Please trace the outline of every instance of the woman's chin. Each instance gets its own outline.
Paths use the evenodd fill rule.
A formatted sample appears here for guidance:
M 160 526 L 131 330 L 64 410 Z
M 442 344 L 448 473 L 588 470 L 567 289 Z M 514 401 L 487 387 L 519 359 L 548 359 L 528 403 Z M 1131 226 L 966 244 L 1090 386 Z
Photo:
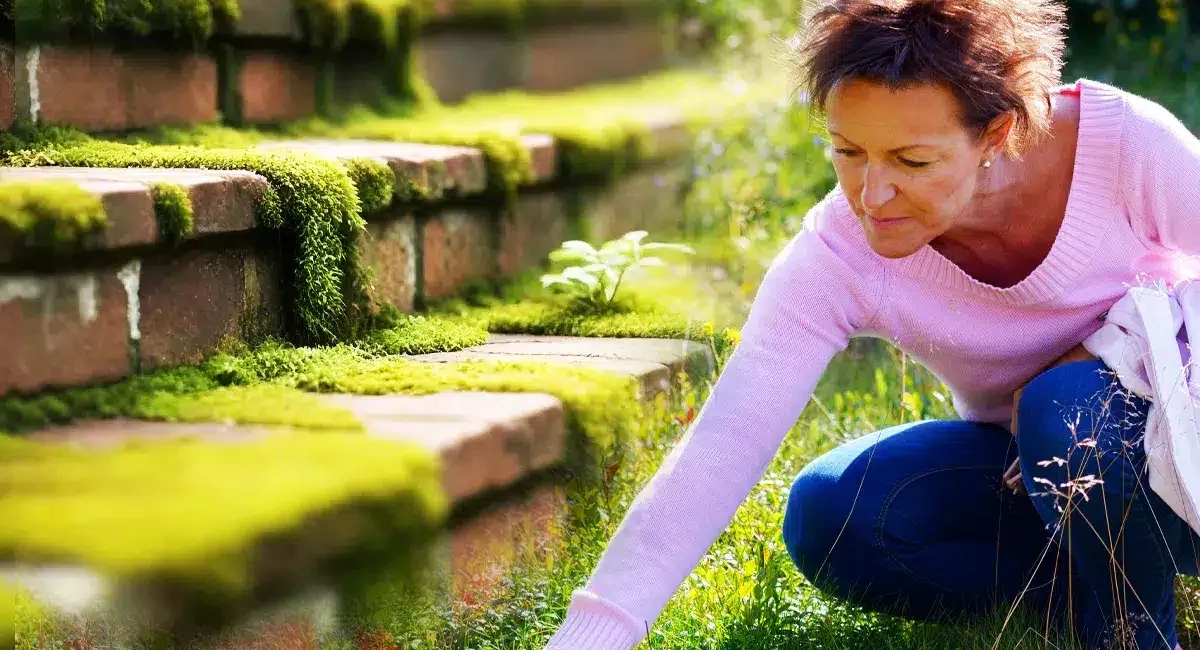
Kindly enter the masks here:
M 925 244 L 901 240 L 897 240 L 885 237 L 881 238 L 877 237 L 868 237 L 870 245 L 874 252 L 882 257 L 890 259 L 898 259 L 910 256 L 918 251 Z

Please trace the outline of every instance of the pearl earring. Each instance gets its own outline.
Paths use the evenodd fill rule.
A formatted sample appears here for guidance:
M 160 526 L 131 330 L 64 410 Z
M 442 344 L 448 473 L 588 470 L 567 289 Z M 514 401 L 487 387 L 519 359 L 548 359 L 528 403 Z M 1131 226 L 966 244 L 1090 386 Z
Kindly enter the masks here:
M 981 164 L 982 167 L 986 169 L 991 167 L 993 165 L 992 164 L 991 160 L 984 160 Z

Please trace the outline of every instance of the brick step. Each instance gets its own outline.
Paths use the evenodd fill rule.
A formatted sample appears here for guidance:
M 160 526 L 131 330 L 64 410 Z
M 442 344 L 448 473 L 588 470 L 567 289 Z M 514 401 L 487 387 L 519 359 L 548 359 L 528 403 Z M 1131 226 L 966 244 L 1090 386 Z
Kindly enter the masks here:
M 254 219 L 255 204 L 268 186 L 263 178 L 247 172 L 155 169 L 40 168 L 0 168 L 0 180 L 72 179 L 102 198 L 107 211 L 109 228 L 89 239 L 74 256 L 54 260 L 0 245 L 0 330 L 19 333 L 0 340 L 0 364 L 11 370 L 0 376 L 0 395 L 120 379 L 144 370 L 202 360 L 229 336 L 251 342 L 282 333 L 286 317 L 282 285 L 286 267 L 275 231 L 259 228 Z M 547 186 L 557 172 L 557 151 L 552 137 L 533 135 L 523 138 L 534 164 L 535 185 L 520 193 L 511 210 L 491 202 L 462 202 L 488 185 L 481 152 L 475 149 L 434 145 L 354 141 L 310 140 L 263 144 L 262 150 L 311 154 L 336 159 L 369 158 L 386 163 L 394 171 L 396 194 L 406 198 L 411 183 L 425 188 L 425 202 L 397 201 L 382 211 L 365 215 L 368 225 L 358 244 L 363 264 L 374 274 L 370 300 L 410 313 L 426 301 L 454 295 L 469 283 L 503 280 L 544 263 L 548 254 L 567 238 L 607 239 L 641 227 L 656 234 L 679 227 L 680 192 L 687 174 L 679 163 L 638 170 L 608 185 L 583 187 Z M 193 204 L 195 233 L 180 245 L 159 241 L 150 186 L 165 181 L 184 186 Z M 663 148 L 678 147 L 678 125 L 663 121 L 656 130 Z
M 335 55 L 318 54 L 308 44 L 292 0 L 257 0 L 242 3 L 243 18 L 233 34 L 217 34 L 205 48 L 169 50 L 135 46 L 132 40 L 116 37 L 116 44 L 17 42 L 0 44 L 0 128 L 8 128 L 15 119 L 72 126 L 86 131 L 103 132 L 222 121 L 233 124 L 274 124 L 317 115 L 326 100 L 334 106 L 376 102 L 389 96 L 387 70 L 377 46 L 352 43 Z M 449 6 L 432 16 L 432 26 L 410 44 L 406 32 L 396 35 L 417 63 L 415 69 L 443 102 L 457 102 L 475 93 L 509 90 L 559 91 L 591 84 L 635 77 L 668 67 L 674 62 L 672 37 L 655 14 L 626 9 L 638 3 L 537 3 L 536 15 L 559 19 L 527 21 L 519 30 L 499 16 L 478 13 Z
M 432 582 L 421 582 L 419 590 L 441 594 L 451 603 L 479 604 L 495 593 L 501 577 L 532 550 L 560 543 L 567 507 L 563 485 L 537 478 L 568 457 L 564 404 L 547 393 L 446 392 L 429 395 L 324 395 L 319 399 L 346 410 L 364 426 L 366 439 L 420 447 L 439 459 L 441 491 L 450 510 L 447 525 L 424 545 L 391 545 L 386 548 L 412 548 L 421 562 L 432 563 Z M 88 513 L 62 511 L 61 517 L 82 517 L 71 541 L 47 545 L 35 537 L 21 552 L 20 565 L 0 564 L 0 577 L 30 589 L 42 601 L 70 616 L 85 616 L 100 634 L 125 633 L 104 619 L 130 615 L 179 634 L 192 634 L 196 608 L 202 604 L 219 614 L 218 628 L 240 620 L 222 647 L 260 647 L 287 638 L 292 645 L 316 637 L 312 611 L 270 616 L 273 606 L 314 590 L 327 592 L 320 599 L 335 611 L 358 592 L 330 592 L 328 585 L 339 584 L 338 567 L 358 556 L 374 563 L 389 561 L 375 554 L 380 547 L 378 518 L 395 517 L 384 508 L 345 509 L 361 498 L 352 490 L 316 505 L 311 516 L 293 517 L 283 526 L 268 515 L 241 535 L 238 549 L 224 548 L 218 557 L 248 557 L 245 595 L 218 603 L 211 600 L 213 587 L 172 581 L 173 563 L 143 566 L 137 575 L 120 578 L 72 560 L 73 545 L 119 533 L 121 541 L 133 548 L 165 532 L 162 510 L 141 511 L 135 523 L 126 520 L 119 502 L 105 502 L 118 491 L 96 491 Z M 711 370 L 706 347 L 687 341 L 515 336 L 494 336 L 487 344 L 463 351 L 459 358 L 495 359 L 502 355 L 592 367 L 629 376 L 642 386 L 644 402 L 669 387 L 665 374 L 685 370 L 705 374 Z M 247 445 L 277 436 L 350 436 L 320 431 L 284 433 L 264 427 L 225 423 L 187 424 L 122 420 L 80 422 L 31 433 L 27 439 L 38 445 L 66 445 L 92 454 L 134 441 L 128 453 L 185 438 L 205 447 Z M 242 500 L 254 502 L 258 491 L 271 489 L 272 470 L 264 480 L 217 471 L 214 481 L 236 481 Z M 41 497 L 16 489 L 0 494 L 0 511 L 15 500 Z M 187 503 L 198 514 L 212 507 L 193 495 Z M 21 469 L 21 458 L 7 458 L 0 452 L 0 466 Z M 187 470 L 186 451 L 166 458 Z M 423 354 L 412 358 L 436 364 L 450 360 Z M 237 511 L 237 501 L 222 506 L 226 517 Z M 395 581 L 404 576 L 386 575 L 367 580 Z M 93 464 L 117 462 L 102 455 Z M 7 551 L 0 536 L 0 562 Z M 218 490 L 212 498 L 223 499 L 226 491 Z M 86 475 L 72 477 L 89 485 Z

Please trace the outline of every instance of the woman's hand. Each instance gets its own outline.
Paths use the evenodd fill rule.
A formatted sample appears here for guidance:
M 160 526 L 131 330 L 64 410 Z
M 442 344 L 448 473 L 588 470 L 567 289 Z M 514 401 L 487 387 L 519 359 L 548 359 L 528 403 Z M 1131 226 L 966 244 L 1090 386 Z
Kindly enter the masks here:
M 1073 362 L 1097 359 L 1083 345 L 1079 344 L 1037 374 L 1058 366 Z M 1010 489 L 1019 494 L 1025 492 L 1024 488 L 1020 466 L 1018 457 L 1004 474 L 1003 481 Z M 1010 431 L 1015 437 L 1018 431 L 1017 410 L 1021 395 L 1027 384 L 1023 384 L 1014 392 Z

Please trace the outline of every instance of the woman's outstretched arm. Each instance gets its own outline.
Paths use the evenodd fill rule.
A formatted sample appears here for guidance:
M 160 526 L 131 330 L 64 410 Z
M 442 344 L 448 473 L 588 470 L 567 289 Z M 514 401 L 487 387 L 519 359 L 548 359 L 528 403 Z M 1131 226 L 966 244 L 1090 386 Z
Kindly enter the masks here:
M 844 201 L 834 199 L 836 189 L 808 213 L 805 229 L 778 254 L 760 287 L 742 333 L 742 341 L 735 350 L 692 426 L 650 481 L 636 497 L 584 588 L 575 591 L 565 622 L 546 646 L 553 650 L 628 650 L 642 640 L 669 599 L 732 519 L 738 507 L 765 472 L 833 356 L 874 316 L 884 285 L 882 266 L 865 245 L 853 242 L 850 229 L 859 228 Z

